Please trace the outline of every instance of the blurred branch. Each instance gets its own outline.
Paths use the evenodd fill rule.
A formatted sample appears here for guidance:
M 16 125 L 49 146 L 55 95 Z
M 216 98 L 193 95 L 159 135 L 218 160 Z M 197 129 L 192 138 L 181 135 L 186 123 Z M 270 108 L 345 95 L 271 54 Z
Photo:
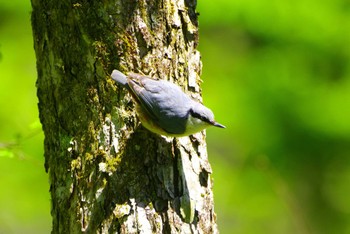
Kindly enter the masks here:
M 19 159 L 29 159 L 28 155 L 24 152 L 22 148 L 24 142 L 31 139 L 36 136 L 40 134 L 42 130 L 35 127 L 24 137 L 23 137 L 19 134 L 17 134 L 14 141 L 4 142 L 0 142 L 0 157 L 14 158 L 15 157 Z M 30 159 L 33 160 L 33 158 Z

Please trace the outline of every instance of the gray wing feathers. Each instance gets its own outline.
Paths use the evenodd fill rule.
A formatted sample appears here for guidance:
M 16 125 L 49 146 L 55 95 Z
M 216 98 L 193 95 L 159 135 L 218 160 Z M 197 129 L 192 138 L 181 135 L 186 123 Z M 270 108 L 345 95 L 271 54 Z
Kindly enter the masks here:
M 143 108 L 151 115 L 155 122 L 157 122 L 159 126 L 169 133 L 177 134 L 185 132 L 186 123 L 189 107 L 192 101 L 187 95 L 185 95 L 179 87 L 169 82 L 161 80 L 155 80 L 147 77 L 141 76 L 139 79 L 140 84 L 133 84 L 129 83 L 132 87 L 132 89 L 138 97 L 140 103 Z M 137 87 L 137 85 L 141 85 L 141 87 Z
M 128 77 L 118 70 L 113 70 L 111 77 L 118 83 L 128 88 L 141 106 L 148 114 L 158 126 L 168 133 L 179 134 L 183 133 L 185 131 L 187 118 L 193 101 L 176 85 L 163 80 L 156 80 L 149 77 L 140 75 L 141 74 L 128 73 Z

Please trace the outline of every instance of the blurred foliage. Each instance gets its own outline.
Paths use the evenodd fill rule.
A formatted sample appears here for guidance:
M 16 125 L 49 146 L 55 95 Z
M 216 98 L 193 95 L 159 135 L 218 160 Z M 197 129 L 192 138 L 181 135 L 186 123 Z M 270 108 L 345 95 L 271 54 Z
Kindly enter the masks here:
M 37 101 L 35 85 L 36 75 L 35 59 L 30 21 L 30 1 L 21 1 L 17 0 L 9 1 L 2 0 L 0 6 L 0 132 L 0 182 L 1 186 L 0 199 L 0 233 L 49 233 L 51 228 L 50 205 L 50 200 L 48 178 L 43 165 L 43 136 L 38 118 Z
M 217 120 L 228 127 L 224 130 L 211 128 L 207 131 L 209 156 L 213 169 L 215 205 L 221 233 L 287 233 L 350 233 L 350 201 L 347 197 L 350 191 L 350 83 L 350 2 L 345 0 L 320 1 L 312 0 L 259 1 L 255 0 L 239 1 L 221 0 L 215 1 L 203 0 L 198 2 L 200 29 L 200 40 L 199 49 L 202 53 L 203 69 L 203 93 L 205 103 L 214 110 Z M 2 187 L 0 194 L 0 233 L 48 233 L 51 225 L 48 178 L 43 166 L 43 137 L 38 120 L 37 100 L 35 87 L 36 73 L 30 22 L 30 1 L 8 0 L 0 3 L 0 180 Z
M 350 233 L 350 201 L 347 197 L 349 192 L 350 172 L 349 160 L 350 152 L 350 34 L 350 5 L 348 1 L 319 1 L 311 0 L 277 1 L 221 1 L 199 1 L 200 23 L 200 48 L 203 64 L 203 89 L 205 102 L 214 109 L 218 121 L 229 127 L 224 132 L 212 129 L 208 130 L 208 150 L 214 173 L 214 193 L 219 225 L 223 233 Z

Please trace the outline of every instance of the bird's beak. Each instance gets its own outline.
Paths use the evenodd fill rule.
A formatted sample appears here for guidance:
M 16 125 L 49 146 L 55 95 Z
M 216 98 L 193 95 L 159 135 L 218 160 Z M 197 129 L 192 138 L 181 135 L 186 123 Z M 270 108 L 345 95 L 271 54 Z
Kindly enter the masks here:
M 214 121 L 213 126 L 221 128 L 227 128 L 225 126 L 217 122 L 215 122 Z

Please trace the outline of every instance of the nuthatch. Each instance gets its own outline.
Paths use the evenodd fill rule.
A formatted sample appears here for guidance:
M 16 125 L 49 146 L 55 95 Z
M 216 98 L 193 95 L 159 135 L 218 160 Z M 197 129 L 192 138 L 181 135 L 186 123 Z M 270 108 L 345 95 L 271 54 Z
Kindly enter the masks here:
M 114 69 L 111 75 L 112 79 L 127 89 L 136 102 L 136 111 L 140 120 L 144 127 L 153 132 L 161 135 L 175 137 L 187 136 L 200 131 L 210 126 L 225 128 L 225 127 L 215 121 L 212 111 L 200 103 L 192 99 L 182 91 L 180 87 L 170 82 L 145 76 L 140 74 L 130 73 L 126 76 L 121 72 Z

